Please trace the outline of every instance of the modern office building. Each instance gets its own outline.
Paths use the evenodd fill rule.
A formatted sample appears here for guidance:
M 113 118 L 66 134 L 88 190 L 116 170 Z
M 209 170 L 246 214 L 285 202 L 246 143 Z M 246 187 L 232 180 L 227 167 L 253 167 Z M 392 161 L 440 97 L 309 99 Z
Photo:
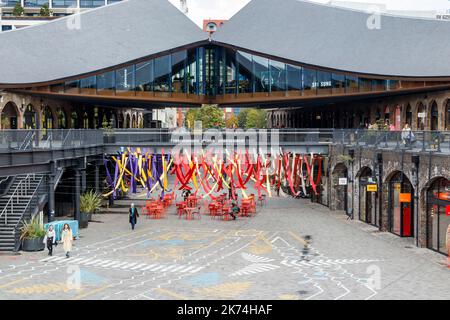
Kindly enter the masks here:
M 73 24 L 73 17 L 65 17 L 49 23 L 0 35 L 0 55 L 9 59 L 0 59 L 0 107 L 3 127 L 20 128 L 98 128 L 104 119 L 112 119 L 115 127 L 134 127 L 143 121 L 143 114 L 124 112 L 131 107 L 152 110 L 175 106 L 196 108 L 204 104 L 214 104 L 224 107 L 256 107 L 269 109 L 268 126 L 290 128 L 358 128 L 367 124 L 387 120 L 399 131 L 407 122 L 415 130 L 434 131 L 423 135 L 423 147 L 418 153 L 377 150 L 381 143 L 388 147 L 388 135 L 374 139 L 376 147 L 364 148 L 355 143 L 358 129 L 342 135 L 341 145 L 332 146 L 324 170 L 321 201 L 332 208 L 350 210 L 353 216 L 400 236 L 415 237 L 420 245 L 442 252 L 442 231 L 448 224 L 447 208 L 450 176 L 448 157 L 439 146 L 449 145 L 448 135 L 439 135 L 438 131 L 450 130 L 450 43 L 442 38 L 450 32 L 450 22 L 440 20 L 382 15 L 381 26 L 366 12 L 295 0 L 253 0 L 230 20 L 210 36 L 166 0 L 129 0 L 79 14 L 77 23 Z M 369 192 L 365 187 L 372 182 L 369 178 L 377 178 L 378 190 Z M 370 145 L 372 135 L 367 135 L 365 144 Z M 339 178 L 348 179 L 346 184 L 337 183 Z M 437 155 L 432 158 L 430 149 Z

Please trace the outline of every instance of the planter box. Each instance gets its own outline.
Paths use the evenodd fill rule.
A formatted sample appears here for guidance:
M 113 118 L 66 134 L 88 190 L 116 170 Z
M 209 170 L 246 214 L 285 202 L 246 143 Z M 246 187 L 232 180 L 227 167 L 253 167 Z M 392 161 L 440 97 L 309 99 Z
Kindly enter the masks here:
M 92 218 L 92 214 L 81 213 L 80 216 L 79 226 L 81 229 L 88 228 L 89 220 L 90 222 Z
M 43 243 L 44 237 L 40 237 L 42 238 L 29 239 L 23 240 L 22 243 L 22 250 L 28 252 L 32 252 L 43 251 L 45 248 L 45 244 Z

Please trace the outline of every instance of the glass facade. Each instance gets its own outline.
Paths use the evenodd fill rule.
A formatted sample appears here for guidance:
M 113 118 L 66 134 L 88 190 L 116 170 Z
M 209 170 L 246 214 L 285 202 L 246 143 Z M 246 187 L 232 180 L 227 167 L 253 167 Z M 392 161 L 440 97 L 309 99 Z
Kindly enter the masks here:
M 176 52 L 119 68 L 99 75 L 65 83 L 62 87 L 66 93 L 73 93 L 107 95 L 123 95 L 192 98 L 196 99 L 200 96 L 216 97 L 220 99 L 257 98 L 268 97 L 290 97 L 352 94 L 402 89 L 402 81 L 361 78 L 355 76 L 298 66 L 241 51 L 237 51 L 227 48 L 211 45 Z M 423 87 L 425 82 L 416 82 L 408 81 L 404 86 L 411 87 Z
M 432 184 L 428 191 L 427 198 L 428 207 L 427 210 L 427 247 L 446 255 L 448 253 L 446 243 L 447 229 L 450 224 L 450 217 L 447 213 L 447 207 L 450 206 L 450 181 L 444 178 L 440 178 Z

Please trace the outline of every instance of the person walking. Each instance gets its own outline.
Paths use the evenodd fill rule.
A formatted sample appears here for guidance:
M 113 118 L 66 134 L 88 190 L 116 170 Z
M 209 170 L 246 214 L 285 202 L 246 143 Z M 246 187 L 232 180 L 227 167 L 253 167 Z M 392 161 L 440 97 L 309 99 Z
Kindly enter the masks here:
M 139 214 L 136 208 L 135 207 L 134 202 L 133 204 L 132 202 L 131 207 L 129 210 L 129 221 L 131 225 L 133 231 L 135 228 L 136 223 L 137 225 L 137 219 L 139 216 Z
M 415 137 L 411 130 L 411 129 L 408 123 L 406 123 L 403 128 L 402 131 L 401 137 L 403 141 L 403 144 L 408 146 L 413 144 L 415 141 Z
M 239 216 L 240 210 L 240 209 L 237 203 L 237 201 L 233 201 L 232 203 L 230 215 L 232 216 L 233 220 L 236 220 L 237 216 L 238 214 Z
M 56 233 L 55 233 L 53 225 L 50 225 L 46 233 L 44 240 L 44 245 L 45 243 L 49 252 L 48 253 L 49 256 L 52 256 L 53 250 L 53 245 L 56 245 Z
M 73 234 L 68 224 L 64 224 L 61 236 L 61 241 L 63 245 L 64 251 L 66 254 L 66 258 L 68 258 L 70 257 L 70 253 L 72 249 L 73 239 Z

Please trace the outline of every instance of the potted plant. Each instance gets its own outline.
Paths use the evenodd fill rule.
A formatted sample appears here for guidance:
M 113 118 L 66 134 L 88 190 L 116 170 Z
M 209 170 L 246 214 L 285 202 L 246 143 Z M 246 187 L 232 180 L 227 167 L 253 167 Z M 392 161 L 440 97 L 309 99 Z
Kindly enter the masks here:
M 41 251 L 45 249 L 45 245 L 43 242 L 46 232 L 42 223 L 41 224 L 39 220 L 36 215 L 30 222 L 24 222 L 24 223 L 20 230 L 20 240 L 22 244 L 22 250 L 29 252 Z
M 80 196 L 80 222 L 79 224 L 80 228 L 87 228 L 89 222 L 92 218 L 92 214 L 96 212 L 100 208 L 102 200 L 101 195 L 92 190 Z

